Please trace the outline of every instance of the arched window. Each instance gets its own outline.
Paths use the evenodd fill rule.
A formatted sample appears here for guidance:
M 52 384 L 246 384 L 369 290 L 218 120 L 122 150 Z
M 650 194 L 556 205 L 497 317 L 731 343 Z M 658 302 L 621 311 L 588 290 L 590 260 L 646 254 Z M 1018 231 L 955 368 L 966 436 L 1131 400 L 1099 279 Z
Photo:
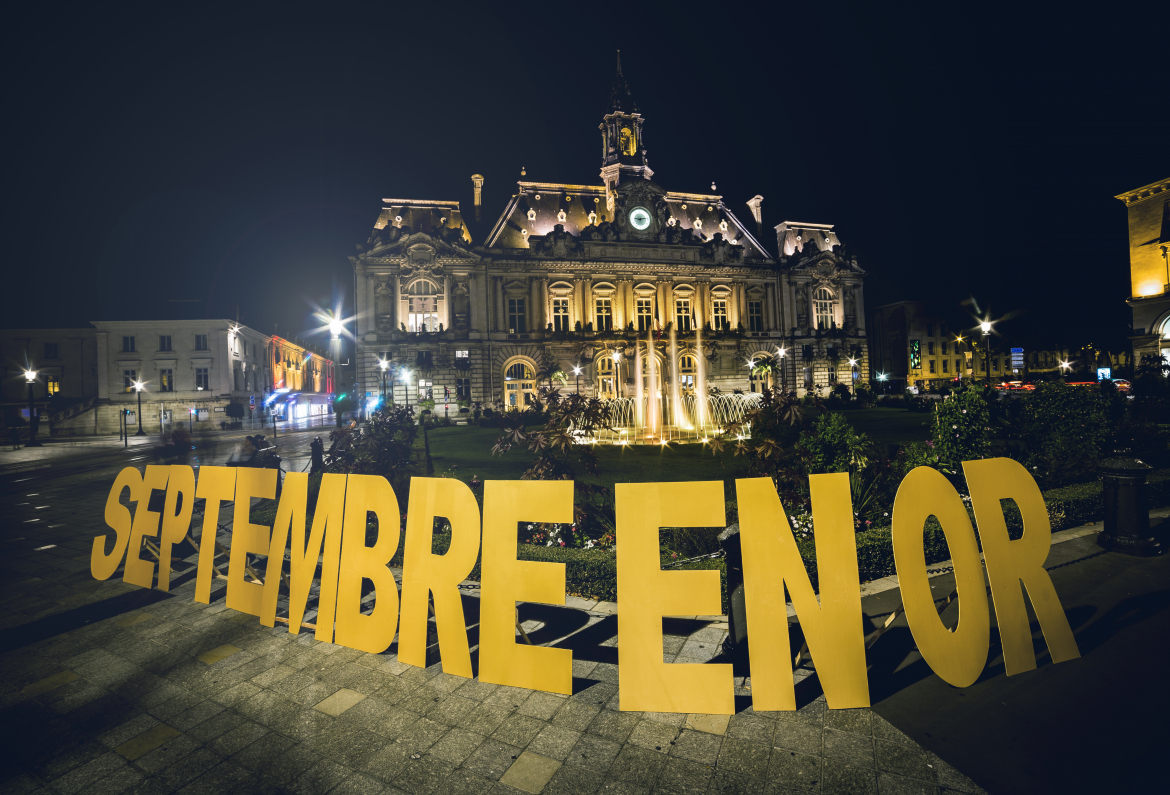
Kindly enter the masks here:
M 439 290 L 435 284 L 425 279 L 419 279 L 409 286 L 407 292 L 409 308 L 408 313 L 408 329 L 413 332 L 433 332 L 438 330 L 439 319 L 437 309 L 437 298 Z
M 691 355 L 683 355 L 680 359 L 680 388 L 683 394 L 693 394 L 695 387 L 697 372 L 697 361 L 695 357 Z
M 605 399 L 612 399 L 616 397 L 615 363 L 611 355 L 602 354 L 597 360 L 596 364 L 597 386 L 598 397 Z
M 521 408 L 531 405 L 535 398 L 535 376 L 532 367 L 524 362 L 515 362 L 506 368 L 504 377 L 505 385 L 505 403 L 508 408 Z
M 832 325 L 834 321 L 834 300 L 832 292 L 828 289 L 823 287 L 816 290 L 814 294 L 814 307 L 816 326 L 819 329 L 829 329 Z

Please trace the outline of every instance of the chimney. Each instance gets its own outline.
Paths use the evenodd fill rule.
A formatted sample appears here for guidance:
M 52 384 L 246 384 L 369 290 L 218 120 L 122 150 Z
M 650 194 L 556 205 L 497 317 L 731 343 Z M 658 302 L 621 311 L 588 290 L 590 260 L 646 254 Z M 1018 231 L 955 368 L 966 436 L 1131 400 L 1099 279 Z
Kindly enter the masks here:
M 484 180 L 483 176 L 479 174 L 474 174 L 470 177 L 473 183 L 474 205 L 474 216 L 477 223 L 481 221 L 482 193 L 482 188 Z
M 764 197 L 757 195 L 745 203 L 751 208 L 752 214 L 757 226 L 757 232 L 763 234 L 762 220 L 761 205 Z

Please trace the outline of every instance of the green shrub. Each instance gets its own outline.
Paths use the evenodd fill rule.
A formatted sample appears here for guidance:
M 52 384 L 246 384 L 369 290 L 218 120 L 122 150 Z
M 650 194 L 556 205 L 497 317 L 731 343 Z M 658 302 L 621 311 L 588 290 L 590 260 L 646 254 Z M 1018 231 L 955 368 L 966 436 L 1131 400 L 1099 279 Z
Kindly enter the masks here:
M 933 452 L 938 458 L 939 469 L 949 475 L 955 476 L 961 474 L 961 462 L 983 459 L 990 453 L 989 413 L 987 404 L 978 391 L 973 389 L 962 389 L 935 403 L 933 438 Z
M 1023 398 L 1020 416 L 1021 437 L 1026 455 L 1024 463 L 1046 486 L 1055 487 L 1086 480 L 1093 476 L 1100 454 L 1100 447 L 1108 432 L 1105 402 L 1097 389 L 1071 387 L 1062 381 L 1042 383 L 1030 394 Z

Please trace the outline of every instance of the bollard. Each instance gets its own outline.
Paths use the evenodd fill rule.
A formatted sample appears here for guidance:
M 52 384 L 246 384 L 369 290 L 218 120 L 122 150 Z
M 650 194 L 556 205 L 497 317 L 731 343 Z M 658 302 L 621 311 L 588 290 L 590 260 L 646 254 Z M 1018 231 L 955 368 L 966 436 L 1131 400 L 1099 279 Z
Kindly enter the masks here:
M 1150 467 L 1138 459 L 1124 455 L 1116 455 L 1103 460 L 1098 467 L 1103 486 L 1104 513 L 1103 530 L 1098 536 L 1097 544 L 1112 551 L 1137 556 L 1154 556 L 1162 554 L 1166 551 L 1165 541 L 1150 531 L 1146 477 Z
M 747 650 L 747 628 L 743 581 L 742 556 L 738 522 L 734 523 L 718 536 L 718 541 L 725 554 L 726 584 L 728 599 L 728 637 L 722 646 L 728 654 L 745 655 Z

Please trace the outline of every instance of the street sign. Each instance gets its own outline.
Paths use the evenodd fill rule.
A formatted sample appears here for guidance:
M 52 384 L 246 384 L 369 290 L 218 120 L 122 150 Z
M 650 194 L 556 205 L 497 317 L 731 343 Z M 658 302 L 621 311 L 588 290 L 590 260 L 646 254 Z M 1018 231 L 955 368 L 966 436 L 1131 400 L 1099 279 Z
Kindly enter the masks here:
M 1011 360 L 1013 369 L 1023 369 L 1025 366 L 1025 352 L 1023 348 L 1011 348 Z
M 1111 367 L 1101 367 L 1097 369 L 1097 377 L 1099 381 L 1104 380 L 1112 380 L 1111 371 Z
M 254 410 L 255 408 L 255 395 L 250 395 L 249 400 L 250 409 Z

